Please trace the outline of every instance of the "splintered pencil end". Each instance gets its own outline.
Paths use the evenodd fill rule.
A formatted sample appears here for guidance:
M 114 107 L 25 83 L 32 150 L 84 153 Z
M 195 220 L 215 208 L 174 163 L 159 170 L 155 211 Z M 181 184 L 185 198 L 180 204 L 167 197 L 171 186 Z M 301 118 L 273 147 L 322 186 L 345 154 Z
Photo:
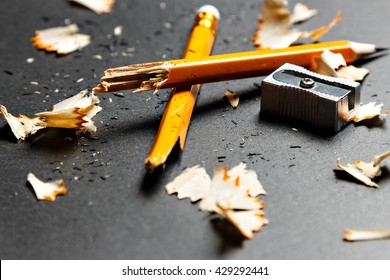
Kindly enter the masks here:
M 93 92 L 98 93 L 108 92 L 106 88 L 101 84 L 98 84 L 97 86 L 93 88 Z
M 162 158 L 153 157 L 152 155 L 147 156 L 149 157 L 147 158 L 146 158 L 144 163 L 145 167 L 145 168 L 149 174 L 153 173 L 156 169 L 164 169 L 165 165 L 165 163 L 170 152 L 169 150 Z
M 157 91 L 168 78 L 170 71 L 174 64 L 162 61 L 158 62 L 144 63 L 108 69 L 104 73 L 104 75 L 101 79 L 101 83 L 94 88 L 94 91 L 98 93 L 120 91 L 131 89 L 136 89 L 135 92 L 147 91 L 152 90 Z

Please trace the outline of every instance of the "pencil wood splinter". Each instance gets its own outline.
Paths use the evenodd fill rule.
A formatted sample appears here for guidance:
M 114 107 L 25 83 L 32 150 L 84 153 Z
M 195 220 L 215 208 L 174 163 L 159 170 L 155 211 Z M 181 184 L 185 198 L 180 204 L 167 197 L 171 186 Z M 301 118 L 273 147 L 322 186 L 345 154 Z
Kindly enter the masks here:
M 313 58 L 320 56 L 323 51 L 328 50 L 337 53 L 341 53 L 348 64 L 366 56 L 382 50 L 372 44 L 368 44 L 345 41 L 328 42 L 295 46 L 281 49 L 261 50 L 218 55 L 200 58 L 183 59 L 166 61 L 152 62 L 119 67 L 106 70 L 101 80 L 101 84 L 94 88 L 94 92 L 110 92 L 122 90 L 133 89 L 137 92 L 182 86 L 187 86 L 202 83 L 206 83 L 237 79 L 260 76 L 269 74 L 284 64 L 289 63 L 309 68 L 313 67 L 315 63 Z

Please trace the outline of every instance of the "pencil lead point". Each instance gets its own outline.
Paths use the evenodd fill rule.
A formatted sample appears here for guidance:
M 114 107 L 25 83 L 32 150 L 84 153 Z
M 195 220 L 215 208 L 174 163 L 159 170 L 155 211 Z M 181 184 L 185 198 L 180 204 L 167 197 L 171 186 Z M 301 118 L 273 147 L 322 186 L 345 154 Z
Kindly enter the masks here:
M 375 52 L 379 52 L 388 51 L 389 49 L 389 47 L 376 47 L 375 50 Z

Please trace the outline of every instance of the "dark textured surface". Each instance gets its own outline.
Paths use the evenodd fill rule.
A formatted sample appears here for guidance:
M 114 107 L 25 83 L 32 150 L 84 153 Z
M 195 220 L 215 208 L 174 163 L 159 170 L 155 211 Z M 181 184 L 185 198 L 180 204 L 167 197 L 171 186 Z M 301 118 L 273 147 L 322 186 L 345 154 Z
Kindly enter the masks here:
M 16 142 L 5 122 L 0 120 L 0 259 L 11 259 L 390 259 L 390 241 L 348 243 L 341 241 L 344 228 L 390 228 L 390 179 L 388 168 L 379 180 L 381 189 L 367 188 L 335 170 L 336 157 L 342 157 L 343 164 L 357 159 L 370 160 L 373 155 L 389 150 L 390 145 L 388 124 L 371 127 L 350 125 L 334 136 L 322 135 L 301 123 L 259 117 L 259 89 L 254 83 L 262 82 L 260 78 L 203 85 L 191 123 L 184 152 L 175 152 L 163 172 L 147 177 L 143 163 L 153 142 L 169 93 L 165 90 L 158 93 L 126 94 L 122 97 L 110 94 L 100 96 L 103 109 L 95 118 L 98 130 L 91 138 L 65 130 L 47 128 L 25 142 Z M 64 0 L 1 1 L 0 5 L 2 27 L 0 31 L 0 103 L 5 105 L 11 113 L 31 116 L 37 112 L 50 109 L 51 105 L 86 88 L 94 87 L 105 68 L 112 66 L 181 57 L 195 12 L 204 1 L 166 1 L 166 9 L 162 10 L 159 1 L 118 1 L 112 13 L 99 15 Z M 222 164 L 233 166 L 242 161 L 247 162 L 249 168 L 255 170 L 268 193 L 265 210 L 270 223 L 250 241 L 243 241 L 234 229 L 225 221 L 198 211 L 196 206 L 165 193 L 164 186 L 185 168 L 197 164 L 204 164 L 208 171 Z M 340 8 L 343 12 L 343 21 L 322 40 L 346 39 L 389 46 L 389 1 L 314 1 L 303 1 L 321 13 L 303 26 L 309 28 L 328 23 Z M 208 2 L 220 8 L 222 18 L 213 54 L 252 50 L 251 39 L 256 27 L 260 1 L 233 1 L 213 0 Z M 63 25 L 65 19 L 78 24 L 81 32 L 92 36 L 92 43 L 81 51 L 61 57 L 35 49 L 29 41 L 35 30 Z M 377 101 L 390 105 L 390 55 L 363 64 L 371 71 L 362 88 L 362 102 Z M 29 171 L 44 179 L 64 178 L 69 192 L 54 202 L 37 201 L 26 179 Z M 221 94 L 227 89 L 243 94 L 239 107 L 234 111 Z M 119 25 L 123 25 L 123 35 L 117 39 L 107 37 Z M 121 54 L 134 47 L 134 57 L 125 57 Z M 36 58 L 33 64 L 25 62 L 28 57 Z M 102 61 L 92 57 L 97 54 L 104 56 Z

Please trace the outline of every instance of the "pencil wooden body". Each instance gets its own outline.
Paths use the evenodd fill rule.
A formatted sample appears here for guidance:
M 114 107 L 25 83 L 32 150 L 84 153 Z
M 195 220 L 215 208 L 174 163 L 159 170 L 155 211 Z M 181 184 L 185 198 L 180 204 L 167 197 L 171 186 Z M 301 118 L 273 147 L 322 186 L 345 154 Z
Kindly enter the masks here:
M 221 81 L 253 77 L 267 75 L 285 63 L 290 63 L 309 68 L 314 66 L 314 57 L 320 56 L 324 50 L 329 50 L 333 52 L 342 54 L 348 64 L 364 56 L 375 52 L 375 46 L 371 44 L 363 44 L 346 41 L 334 41 L 321 43 L 295 46 L 283 49 L 261 50 L 227 54 L 198 58 L 188 58 L 176 60 L 154 62 L 137 64 L 109 69 L 105 71 L 105 75 L 101 80 L 101 84 L 94 88 L 95 92 L 107 92 L 138 88 L 136 91 L 156 90 L 160 88 L 166 88 Z
M 145 161 L 145 165 L 150 171 L 165 162 L 171 151 L 180 138 L 180 146 L 183 150 L 191 117 L 198 93 L 200 89 L 200 84 L 191 86 L 191 85 L 173 89 L 158 130 L 153 146 L 149 155 Z M 194 26 L 189 37 L 188 42 L 183 57 L 189 59 L 208 56 L 212 49 L 216 31 L 218 24 L 218 20 L 213 14 L 201 12 L 197 15 Z
M 262 50 L 222 55 L 213 56 L 199 60 L 183 60 L 171 61 L 174 65 L 170 70 L 168 78 L 160 84 L 161 88 L 168 88 L 173 86 L 178 86 L 197 83 L 206 83 L 245 78 L 267 75 L 287 62 L 309 68 L 313 67 L 314 57 L 321 56 L 322 52 L 327 49 L 336 53 L 341 53 L 344 57 L 347 63 L 352 63 L 355 59 L 355 53 L 350 47 L 348 41 L 339 41 L 337 42 L 312 44 L 273 50 Z

